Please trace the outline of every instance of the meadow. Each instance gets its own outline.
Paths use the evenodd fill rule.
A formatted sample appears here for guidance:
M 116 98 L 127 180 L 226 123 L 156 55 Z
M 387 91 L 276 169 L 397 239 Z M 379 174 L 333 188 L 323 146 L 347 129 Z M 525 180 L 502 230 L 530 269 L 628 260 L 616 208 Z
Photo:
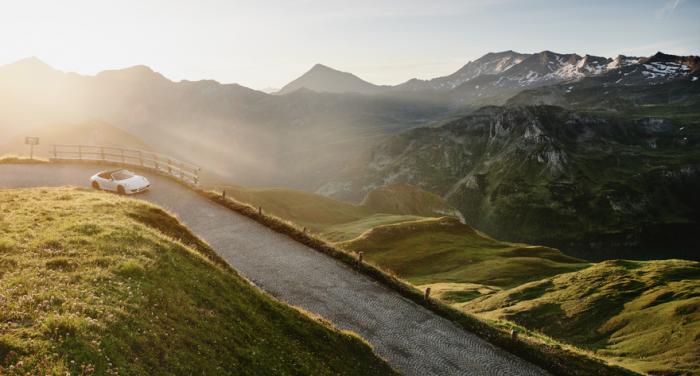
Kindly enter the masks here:
M 244 190 L 248 195 L 227 191 L 233 198 L 250 202 L 298 229 L 307 228 L 311 235 L 355 256 L 361 251 L 366 263 L 423 291 L 430 287 L 432 297 L 468 315 L 474 315 L 492 328 L 520 331 L 537 352 L 520 354 L 544 363 L 554 362 L 555 351 L 572 363 L 558 366 L 570 373 L 573 362 L 590 357 L 640 373 L 693 375 L 700 372 L 697 350 L 700 346 L 699 308 L 700 274 L 697 262 L 676 260 L 658 261 L 631 261 L 617 260 L 594 263 L 568 256 L 553 248 L 496 240 L 453 217 L 419 215 L 406 210 L 400 214 L 379 213 L 366 204 L 352 205 L 309 193 L 281 190 Z M 484 328 L 468 317 L 461 318 L 445 310 L 447 315 L 471 330 L 495 338 L 493 330 Z M 580 363 L 575 368 L 589 372 L 605 372 L 590 363 Z M 525 348 L 511 347 L 513 343 L 503 341 L 502 345 L 516 352 Z M 538 351 L 549 356 L 549 360 L 539 359 Z
M 217 256 L 215 252 L 162 209 L 146 203 L 105 193 L 72 188 L 38 188 L 0 191 L 0 374 L 18 375 L 33 374 L 63 375 L 116 374 L 327 374 L 394 374 L 393 370 L 373 353 L 369 345 L 353 334 L 339 331 L 323 321 L 272 299 L 240 276 Z

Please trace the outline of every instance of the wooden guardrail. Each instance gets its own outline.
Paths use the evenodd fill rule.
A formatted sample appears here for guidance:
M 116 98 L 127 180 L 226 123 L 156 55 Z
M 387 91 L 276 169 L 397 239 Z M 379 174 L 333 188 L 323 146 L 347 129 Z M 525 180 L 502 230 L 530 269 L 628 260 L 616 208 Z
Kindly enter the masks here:
M 117 164 L 128 166 L 136 166 L 169 175 L 188 184 L 199 186 L 200 182 L 200 167 L 186 162 L 180 161 L 174 158 L 154 152 L 105 146 L 77 145 L 56 145 L 54 144 L 50 146 L 50 159 L 58 161 L 92 161 Z

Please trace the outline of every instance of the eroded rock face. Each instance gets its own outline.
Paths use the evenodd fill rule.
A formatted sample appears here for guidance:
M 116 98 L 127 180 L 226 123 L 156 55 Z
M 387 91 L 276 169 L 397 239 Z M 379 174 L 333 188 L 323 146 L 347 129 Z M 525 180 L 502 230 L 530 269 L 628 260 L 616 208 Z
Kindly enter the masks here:
M 560 247 L 576 256 L 594 259 L 623 257 L 636 258 L 661 258 L 681 255 L 685 258 L 700 258 L 688 248 L 688 236 L 680 235 L 668 243 L 669 222 L 680 221 L 687 227 L 698 226 L 700 204 L 693 191 L 700 187 L 698 176 L 700 158 L 695 150 L 700 140 L 692 125 L 679 124 L 660 118 L 629 120 L 592 116 L 549 106 L 512 106 L 508 107 L 488 107 L 438 128 L 421 128 L 398 135 L 379 145 L 336 179 L 322 188 L 321 192 L 345 199 L 358 200 L 372 189 L 391 183 L 409 183 L 442 196 L 461 211 L 467 223 L 500 238 L 539 243 Z M 650 241 L 644 229 L 667 240 L 662 242 Z

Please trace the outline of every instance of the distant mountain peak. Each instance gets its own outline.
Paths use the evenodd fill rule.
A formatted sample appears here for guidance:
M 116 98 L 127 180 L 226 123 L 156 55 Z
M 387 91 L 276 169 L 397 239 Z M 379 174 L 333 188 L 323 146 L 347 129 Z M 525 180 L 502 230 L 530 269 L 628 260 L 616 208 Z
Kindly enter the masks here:
M 20 64 L 25 65 L 25 64 L 29 65 L 33 65 L 50 66 L 44 62 L 37 57 L 35 56 L 31 56 L 19 60 L 12 64 Z
M 381 91 L 383 87 L 365 81 L 353 74 L 341 71 L 319 63 L 317 63 L 308 71 L 298 78 L 283 87 L 277 94 L 285 94 L 293 92 L 303 88 L 318 92 L 373 94 Z
M 31 56 L 6 65 L 1 67 L 0 68 L 19 69 L 24 71 L 41 72 L 48 72 L 53 73 L 58 72 L 57 70 L 41 60 L 35 56 Z
M 660 51 L 659 51 L 653 55 L 643 59 L 642 60 L 643 63 L 664 62 L 673 62 L 679 60 L 680 57 L 675 55 L 667 54 Z
M 155 71 L 146 65 L 135 65 L 127 68 L 112 70 L 106 70 L 97 74 L 97 77 L 102 78 L 116 78 L 121 79 L 125 78 L 136 79 L 145 79 L 163 81 L 170 81 L 160 73 Z
M 523 55 L 523 54 L 516 52 L 512 50 L 505 50 L 507 51 L 491 52 L 490 52 L 484 55 L 478 59 L 476 60 L 486 59 L 494 57 L 499 57 L 513 55 Z
M 673 58 L 677 57 L 676 55 L 672 55 L 664 53 L 660 51 L 658 51 L 650 58 Z
M 339 71 L 326 65 L 320 63 L 316 63 L 311 69 L 310 71 L 318 70 L 322 70 Z
M 455 72 L 447 76 L 440 77 L 429 80 L 412 79 L 395 87 L 396 90 L 407 91 L 436 90 L 450 90 L 455 88 L 470 80 L 482 75 L 492 75 L 501 73 L 518 64 L 531 55 L 519 53 L 512 50 L 497 52 L 490 52 L 473 61 L 470 61 Z
M 126 71 L 138 72 L 149 73 L 155 73 L 155 71 L 149 67 L 145 65 L 136 65 L 123 69 Z

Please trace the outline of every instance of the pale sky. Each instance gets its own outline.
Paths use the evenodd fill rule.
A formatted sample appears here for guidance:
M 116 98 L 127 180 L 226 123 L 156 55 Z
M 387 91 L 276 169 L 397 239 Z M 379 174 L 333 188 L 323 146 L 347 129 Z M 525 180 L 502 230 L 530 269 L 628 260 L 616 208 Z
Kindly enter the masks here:
M 452 73 L 467 62 L 491 51 L 513 50 L 521 52 L 536 52 L 547 49 L 557 52 L 614 56 L 618 54 L 649 55 L 659 50 L 676 54 L 700 54 L 700 0 L 558 1 L 530 0 L 359 0 L 345 1 L 323 0 L 228 1 L 222 0 L 127 0 L 111 1 L 89 0 L 0 0 L 0 66 L 33 55 L 60 70 L 92 75 L 102 70 L 144 64 L 174 80 L 214 79 L 224 83 L 237 83 L 257 89 L 282 86 L 318 63 L 354 73 L 375 84 L 397 84 L 413 77 L 431 78 Z

